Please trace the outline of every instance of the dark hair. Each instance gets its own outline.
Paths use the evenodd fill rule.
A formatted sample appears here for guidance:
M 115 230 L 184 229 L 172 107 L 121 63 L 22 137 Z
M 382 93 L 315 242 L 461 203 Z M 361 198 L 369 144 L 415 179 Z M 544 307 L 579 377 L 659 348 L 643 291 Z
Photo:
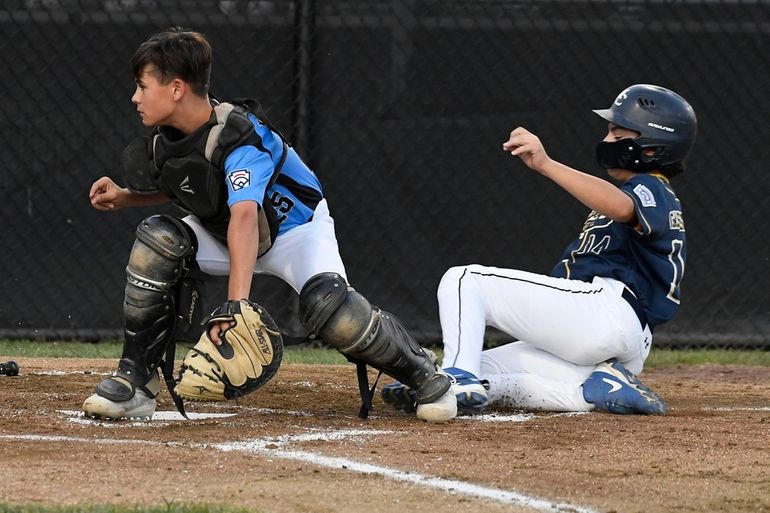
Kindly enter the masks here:
M 212 57 L 212 51 L 211 46 L 203 34 L 178 27 L 171 27 L 165 31 L 155 34 L 137 48 L 131 59 L 132 72 L 135 80 L 139 80 L 146 66 L 151 65 L 155 68 L 151 71 L 162 84 L 167 84 L 175 78 L 180 78 L 189 84 L 193 92 L 199 96 L 206 96 L 209 88 Z

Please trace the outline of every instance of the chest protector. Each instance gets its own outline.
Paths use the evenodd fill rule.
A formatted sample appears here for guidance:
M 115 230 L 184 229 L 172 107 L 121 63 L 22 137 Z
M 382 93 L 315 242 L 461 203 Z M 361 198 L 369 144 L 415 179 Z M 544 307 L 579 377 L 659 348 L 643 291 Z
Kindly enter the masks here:
M 177 207 L 198 217 L 205 228 L 221 241 L 226 243 L 230 212 L 227 202 L 228 194 L 224 170 L 225 160 L 235 148 L 249 144 L 270 155 L 247 116 L 251 112 L 260 122 L 278 134 L 283 142 L 281 161 L 276 165 L 267 187 L 259 213 L 259 257 L 267 252 L 274 242 L 278 229 L 277 215 L 267 194 L 267 190 L 277 179 L 287 155 L 288 146 L 279 132 L 270 124 L 258 103 L 249 99 L 239 99 L 228 102 L 217 103 L 208 122 L 191 135 L 184 136 L 174 129 L 167 127 L 157 128 L 151 136 L 133 140 L 124 151 L 122 159 L 124 178 L 129 189 L 140 194 L 165 193 Z

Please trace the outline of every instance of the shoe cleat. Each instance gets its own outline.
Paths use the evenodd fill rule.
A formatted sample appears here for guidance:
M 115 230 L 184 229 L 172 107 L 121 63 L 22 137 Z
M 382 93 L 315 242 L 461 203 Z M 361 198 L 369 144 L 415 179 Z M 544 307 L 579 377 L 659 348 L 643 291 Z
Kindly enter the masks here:
M 596 369 L 582 385 L 584 399 L 588 402 L 593 404 L 597 410 L 605 411 L 616 414 L 634 414 L 661 415 L 667 413 L 668 407 L 661 397 L 640 382 L 636 376 L 629 371 L 617 360 L 610 361 L 599 364 Z
M 481 380 L 472 373 L 456 367 L 444 368 L 444 372 L 449 375 L 453 382 L 451 388 L 456 397 L 459 410 L 463 413 L 476 413 L 485 408 L 489 403 L 488 395 L 489 383 L 487 380 Z

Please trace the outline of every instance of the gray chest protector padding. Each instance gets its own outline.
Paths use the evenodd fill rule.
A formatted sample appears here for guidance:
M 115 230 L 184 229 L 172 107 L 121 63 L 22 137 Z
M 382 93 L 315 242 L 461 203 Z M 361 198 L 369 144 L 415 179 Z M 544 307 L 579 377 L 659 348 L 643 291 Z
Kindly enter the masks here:
M 124 348 L 115 376 L 103 380 L 97 387 L 97 393 L 112 400 L 123 401 L 133 397 L 136 387 L 146 387 L 156 375 L 156 370 L 173 335 L 176 319 L 179 284 L 188 270 L 188 265 L 195 252 L 195 242 L 189 230 L 179 219 L 166 215 L 156 215 L 143 220 L 136 231 L 136 237 L 126 270 L 127 281 L 124 298 Z
M 300 293 L 300 319 L 306 329 L 353 360 L 362 362 L 384 372 L 415 390 L 417 403 L 430 403 L 441 397 L 451 387 L 447 376 L 437 372 L 435 364 L 396 317 L 373 306 L 360 294 L 348 286 L 345 280 L 338 273 L 321 273 L 311 278 L 305 285 Z

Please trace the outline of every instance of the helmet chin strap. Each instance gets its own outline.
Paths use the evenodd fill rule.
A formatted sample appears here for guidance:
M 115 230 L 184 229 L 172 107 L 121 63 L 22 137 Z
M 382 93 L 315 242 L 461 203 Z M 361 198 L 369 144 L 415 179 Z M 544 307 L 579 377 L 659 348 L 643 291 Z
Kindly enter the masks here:
M 656 170 L 659 167 L 656 159 L 648 157 L 644 155 L 644 149 L 634 139 L 623 139 L 613 142 L 599 142 L 596 147 L 596 154 L 597 162 L 602 168 L 609 169 L 624 169 L 635 172 L 644 173 Z

